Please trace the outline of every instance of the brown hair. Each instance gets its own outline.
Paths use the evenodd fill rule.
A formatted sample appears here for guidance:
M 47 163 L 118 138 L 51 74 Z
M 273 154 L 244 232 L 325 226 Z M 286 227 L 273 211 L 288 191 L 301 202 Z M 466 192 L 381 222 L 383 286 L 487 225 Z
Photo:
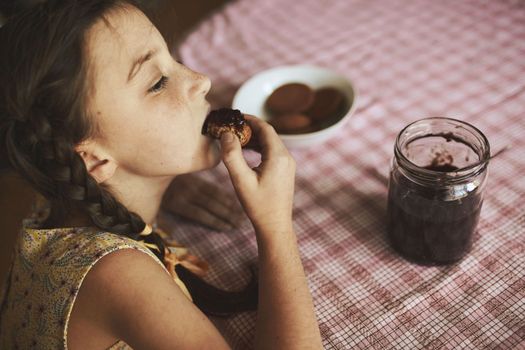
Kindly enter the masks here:
M 132 1 L 112 0 L 82 0 L 55 1 L 49 0 L 9 17 L 5 25 L 0 28 L 0 104 L 0 140 L 11 166 L 50 202 L 51 212 L 45 223 L 44 227 L 60 227 L 65 217 L 75 210 L 84 211 L 98 228 L 137 240 L 145 225 L 141 217 L 130 211 L 88 173 L 83 160 L 73 147 L 94 133 L 86 107 L 87 86 L 85 82 L 88 68 L 85 51 L 85 35 L 92 25 L 109 11 L 127 4 L 138 5 Z M 179 264 L 176 271 L 191 293 L 195 303 L 201 310 L 210 315 L 228 315 L 235 312 L 255 309 L 257 304 L 257 284 L 253 272 L 251 281 L 243 291 L 237 292 L 222 291 L 205 282 Z M 160 251 L 152 250 L 160 259 L 164 258 L 164 243 L 158 234 L 154 233 L 147 238 L 159 247 Z

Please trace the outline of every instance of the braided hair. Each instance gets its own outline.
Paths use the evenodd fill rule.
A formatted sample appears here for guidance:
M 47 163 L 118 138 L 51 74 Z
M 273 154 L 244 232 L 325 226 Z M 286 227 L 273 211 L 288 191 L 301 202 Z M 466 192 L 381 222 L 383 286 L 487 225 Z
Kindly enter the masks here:
M 137 240 L 145 227 L 145 223 L 139 215 L 130 211 L 90 175 L 83 160 L 75 150 L 75 146 L 97 132 L 95 124 L 87 113 L 86 100 L 89 88 L 86 77 L 88 68 L 85 49 L 85 35 L 92 25 L 110 11 L 127 4 L 138 5 L 130 1 L 118 0 L 49 0 L 11 16 L 0 30 L 0 140 L 11 167 L 49 201 L 51 210 L 43 226 L 48 227 L 60 227 L 66 217 L 76 210 L 88 214 L 93 225 L 101 229 Z M 179 277 L 186 285 L 196 305 L 206 314 L 223 316 L 242 311 L 255 309 L 257 304 L 257 285 L 253 270 L 251 282 L 240 292 L 223 291 L 207 283 L 179 264 L 175 267 Z M 148 243 L 154 243 L 158 248 L 151 251 L 163 261 L 165 248 L 161 235 L 153 233 L 147 236 Z

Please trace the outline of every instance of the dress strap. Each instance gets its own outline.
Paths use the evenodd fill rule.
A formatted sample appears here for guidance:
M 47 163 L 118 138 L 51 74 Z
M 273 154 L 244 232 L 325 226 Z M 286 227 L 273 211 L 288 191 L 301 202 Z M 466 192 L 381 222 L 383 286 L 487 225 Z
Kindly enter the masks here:
M 187 288 L 183 282 L 178 276 L 175 269 L 176 264 L 180 264 L 193 273 L 200 277 L 205 277 L 209 267 L 207 262 L 193 255 L 189 254 L 187 248 L 181 245 L 170 237 L 166 232 L 158 228 L 154 232 L 150 225 L 147 225 L 138 236 L 145 237 L 155 232 L 162 238 L 165 244 L 165 247 L 163 263 L 177 285 L 178 285 L 189 300 L 193 301 L 193 300 Z M 139 240 L 138 242 L 148 248 L 160 251 L 160 249 L 157 245 Z

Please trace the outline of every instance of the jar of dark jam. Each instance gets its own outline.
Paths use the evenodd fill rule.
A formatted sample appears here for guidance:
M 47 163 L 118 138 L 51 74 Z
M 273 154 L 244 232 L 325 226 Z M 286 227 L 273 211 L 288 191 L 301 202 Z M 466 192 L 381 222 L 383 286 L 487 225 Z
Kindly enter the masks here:
M 473 233 L 478 222 L 483 199 L 483 192 L 487 177 L 490 148 L 488 140 L 479 129 L 463 121 L 447 118 L 427 118 L 409 124 L 399 134 L 396 139 L 389 183 L 388 206 L 388 224 L 387 228 L 389 239 L 394 249 L 409 261 L 424 265 L 443 265 L 457 262 L 471 249 Z

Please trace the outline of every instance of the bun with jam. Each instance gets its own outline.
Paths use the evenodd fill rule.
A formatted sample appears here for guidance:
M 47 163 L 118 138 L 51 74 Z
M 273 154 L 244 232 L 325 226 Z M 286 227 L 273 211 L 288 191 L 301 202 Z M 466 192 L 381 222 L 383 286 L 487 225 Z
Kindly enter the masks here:
M 235 110 L 227 108 L 222 108 L 220 109 L 211 111 L 206 118 L 202 130 L 202 134 L 217 139 L 221 138 L 222 133 L 229 131 L 236 135 L 240 139 L 241 146 L 245 146 L 249 141 L 253 132 L 245 119 L 243 114 L 238 110 Z

